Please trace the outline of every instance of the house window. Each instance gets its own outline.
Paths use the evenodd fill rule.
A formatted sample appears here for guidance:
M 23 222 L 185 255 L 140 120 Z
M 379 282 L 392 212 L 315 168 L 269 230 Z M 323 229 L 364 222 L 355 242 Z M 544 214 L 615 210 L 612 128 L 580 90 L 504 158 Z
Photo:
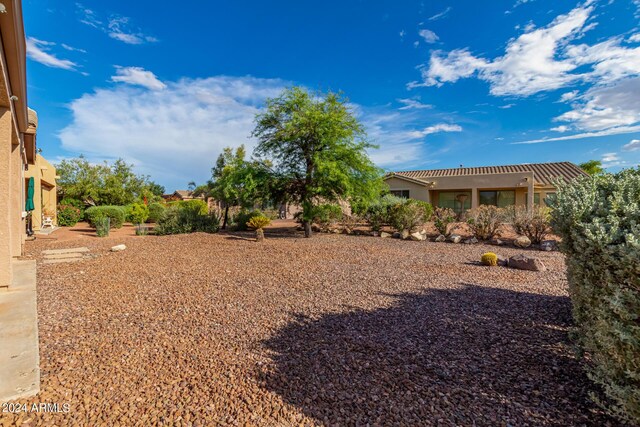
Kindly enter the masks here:
M 453 209 L 456 213 L 460 213 L 471 208 L 471 191 L 462 191 L 458 192 L 452 191 L 444 191 L 439 193 L 438 198 L 438 206 L 440 207 Z
M 539 206 L 540 204 L 540 193 L 534 193 L 534 206 Z M 525 205 L 528 206 L 528 193 L 525 193 Z
M 501 208 L 513 205 L 515 205 L 515 191 L 511 190 L 504 191 L 479 191 L 479 201 L 481 205 L 491 205 L 496 206 Z
M 391 190 L 390 193 L 395 196 L 407 199 L 410 198 L 410 191 L 408 190 Z

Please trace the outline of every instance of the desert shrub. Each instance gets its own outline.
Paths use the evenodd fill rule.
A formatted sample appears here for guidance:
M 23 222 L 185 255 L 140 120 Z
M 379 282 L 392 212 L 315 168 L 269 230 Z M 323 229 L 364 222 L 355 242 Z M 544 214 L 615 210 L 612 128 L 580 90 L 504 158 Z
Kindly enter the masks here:
M 436 207 L 433 213 L 433 217 L 434 225 L 440 234 L 448 236 L 451 231 L 450 226 L 455 223 L 457 219 L 457 215 L 453 209 L 442 207 Z
M 373 231 L 379 231 L 384 225 L 389 224 L 389 214 L 391 207 L 405 202 L 405 199 L 395 196 L 389 194 L 384 196 L 377 201 L 360 210 L 360 213 Z
M 475 237 L 481 240 L 488 240 L 498 235 L 498 232 L 503 222 L 504 214 L 504 210 L 492 205 L 481 205 L 476 208 L 469 210 L 466 214 L 466 221 Z
M 541 243 L 551 230 L 550 221 L 550 209 L 546 207 L 536 206 L 530 211 L 524 206 L 511 206 L 505 210 L 505 221 L 511 223 L 516 233 L 520 235 L 525 235 L 530 239 L 532 243 L 537 244 Z
M 262 229 L 267 226 L 271 223 L 271 219 L 265 216 L 261 215 L 257 216 L 255 216 L 250 219 L 246 224 L 249 228 L 257 230 L 258 229 Z
M 589 378 L 601 387 L 604 395 L 592 395 L 595 401 L 616 416 L 632 425 L 640 425 L 640 169 L 630 169 L 614 174 L 605 174 L 584 178 L 568 183 L 559 183 L 555 199 L 551 203 L 552 229 L 563 238 L 560 247 L 566 256 L 567 273 L 575 326 L 573 335 L 581 354 L 586 355 L 585 362 Z
M 259 210 L 252 210 L 242 209 L 232 216 L 232 223 L 235 230 L 243 231 L 247 229 L 247 224 L 253 217 L 262 216 L 266 216 Z
M 82 213 L 81 209 L 75 206 L 68 204 L 62 203 L 58 205 L 57 212 L 57 222 L 59 226 L 74 226 L 79 222 L 82 217 Z
M 125 220 L 125 209 L 121 206 L 95 206 L 88 208 L 85 212 L 85 216 L 90 225 L 95 228 L 98 218 L 109 217 L 110 219 L 110 225 L 112 229 L 121 228 Z
M 484 253 L 481 257 L 481 262 L 483 265 L 492 266 L 497 266 L 498 257 L 495 253 L 491 252 L 486 252 L 488 253 Z
M 148 207 L 149 209 L 149 214 L 146 222 L 150 222 L 157 223 L 162 215 L 166 209 L 165 205 L 161 204 L 163 203 L 153 202 L 155 203 L 150 203 Z
M 312 222 L 318 225 L 321 229 L 326 230 L 333 224 L 342 219 L 342 215 L 343 216 L 341 207 L 339 205 L 331 204 L 320 204 L 312 208 Z
M 196 204 L 179 204 L 167 208 L 156 224 L 154 232 L 159 235 L 182 234 L 186 233 L 199 232 L 215 233 L 219 230 L 220 224 L 220 217 L 216 214 L 202 214 L 201 207 Z
M 149 216 L 149 207 L 142 203 L 135 203 L 130 205 L 127 219 L 134 224 L 141 224 L 145 222 Z
M 111 218 L 105 215 L 106 216 L 98 216 L 94 218 L 94 225 L 96 229 L 96 235 L 99 237 L 108 237 L 110 230 L 110 222 Z
M 208 214 L 208 207 L 207 203 L 203 200 L 197 199 L 188 200 L 180 201 L 177 205 L 181 208 L 185 208 L 190 209 L 195 212 L 196 210 L 199 214 L 204 215 Z
M 413 231 L 418 227 L 422 225 L 431 218 L 433 211 L 432 204 L 414 199 L 407 199 L 402 202 L 392 206 L 389 210 L 389 223 L 398 231 L 405 231 L 403 230 Z

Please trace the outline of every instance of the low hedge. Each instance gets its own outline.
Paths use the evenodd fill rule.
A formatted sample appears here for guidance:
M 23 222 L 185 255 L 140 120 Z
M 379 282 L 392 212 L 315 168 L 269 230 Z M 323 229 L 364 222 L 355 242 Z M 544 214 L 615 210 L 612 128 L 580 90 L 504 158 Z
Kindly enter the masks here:
M 95 228 L 99 218 L 110 217 L 110 226 L 112 229 L 121 228 L 125 221 L 126 217 L 126 211 L 125 207 L 119 206 L 96 206 L 88 208 L 85 212 L 85 216 L 90 225 Z

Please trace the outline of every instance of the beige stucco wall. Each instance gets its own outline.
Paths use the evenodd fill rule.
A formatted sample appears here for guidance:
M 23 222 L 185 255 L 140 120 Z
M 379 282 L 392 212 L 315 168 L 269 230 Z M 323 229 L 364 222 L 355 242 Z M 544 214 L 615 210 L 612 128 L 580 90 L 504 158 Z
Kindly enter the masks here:
M 10 213 L 11 207 L 11 192 L 5 192 L 5 197 L 0 197 L 0 286 L 9 286 L 11 279 L 12 241 L 12 234 L 11 217 Z M 12 120 L 10 108 L 0 108 L 0 187 L 9 189 L 11 178 L 11 152 L 12 148 L 11 139 L 11 134 Z
M 54 220 L 54 224 L 57 223 L 56 218 L 57 197 L 56 178 L 56 168 L 42 156 L 38 154 L 36 157 L 35 165 L 29 165 L 28 169 L 25 173 L 25 187 L 29 178 L 34 176 L 34 209 L 32 217 L 33 230 L 40 230 L 42 225 L 42 217 L 47 212 L 51 213 Z
M 411 198 L 430 202 L 437 206 L 440 191 L 470 191 L 472 194 L 471 207 L 477 207 L 479 203 L 479 192 L 485 190 L 515 190 L 516 205 L 527 205 L 527 196 L 533 206 L 533 194 L 540 193 L 541 202 L 544 206 L 544 199 L 549 192 L 555 192 L 554 187 L 534 188 L 534 172 L 517 173 L 490 174 L 428 178 L 424 185 L 396 177 L 391 177 L 385 180 L 390 190 L 409 190 Z

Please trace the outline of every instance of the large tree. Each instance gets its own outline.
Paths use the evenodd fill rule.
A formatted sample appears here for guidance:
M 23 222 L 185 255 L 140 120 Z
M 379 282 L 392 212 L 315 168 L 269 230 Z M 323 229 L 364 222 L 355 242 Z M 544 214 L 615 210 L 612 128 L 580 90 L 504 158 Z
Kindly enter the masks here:
M 589 161 L 579 164 L 579 167 L 584 170 L 587 174 L 592 175 L 598 175 L 604 173 L 605 171 L 600 160 L 589 160 Z
M 106 162 L 99 164 L 92 164 L 82 156 L 78 158 L 64 160 L 56 165 L 56 170 L 60 178 L 57 183 L 61 198 L 74 199 L 86 204 L 103 205 L 124 205 L 145 199 L 151 200 L 160 198 L 155 194 L 159 189 L 156 184 L 150 181 L 148 176 L 135 174 L 133 170 L 133 166 L 120 159 L 111 164 Z
M 339 94 L 330 92 L 326 94 L 311 93 L 300 87 L 287 88 L 279 97 L 267 101 L 266 109 L 256 117 L 257 124 L 252 135 L 258 138 L 257 155 L 272 159 L 276 174 L 290 200 L 301 204 L 303 211 L 302 218 L 306 237 L 311 237 L 311 223 L 315 204 L 345 200 L 361 202 L 378 196 L 382 187 L 381 172 L 368 157 L 367 149 L 377 148 L 367 141 L 363 126 L 359 122 L 345 99 Z
M 207 185 L 208 193 L 202 188 L 203 193 L 223 203 L 225 208 L 222 229 L 227 228 L 229 208 L 233 206 L 240 206 L 244 208 L 250 208 L 271 198 L 272 175 L 269 169 L 269 162 L 255 159 L 246 160 L 246 151 L 243 144 L 234 151 L 231 147 L 226 147 L 219 156 L 212 171 L 212 178 Z

